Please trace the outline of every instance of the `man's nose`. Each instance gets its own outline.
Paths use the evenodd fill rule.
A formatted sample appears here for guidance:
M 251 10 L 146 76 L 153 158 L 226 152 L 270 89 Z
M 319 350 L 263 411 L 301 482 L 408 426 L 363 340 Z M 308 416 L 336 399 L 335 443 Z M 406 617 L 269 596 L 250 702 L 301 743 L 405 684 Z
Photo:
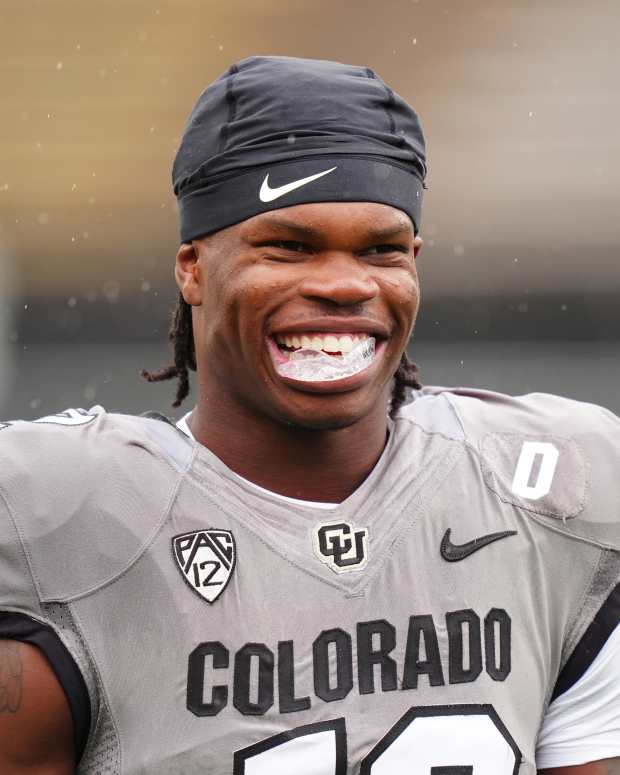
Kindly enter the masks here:
M 327 301 L 340 306 L 360 304 L 371 300 L 379 294 L 379 286 L 364 264 L 354 256 L 331 253 L 322 256 L 317 260 L 306 265 L 307 273 L 300 287 L 301 294 L 308 299 Z

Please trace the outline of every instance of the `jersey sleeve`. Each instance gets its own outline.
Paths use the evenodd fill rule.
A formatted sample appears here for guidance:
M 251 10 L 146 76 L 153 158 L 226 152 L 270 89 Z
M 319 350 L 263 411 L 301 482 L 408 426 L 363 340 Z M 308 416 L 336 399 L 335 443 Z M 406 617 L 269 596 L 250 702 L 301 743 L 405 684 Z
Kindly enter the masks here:
M 91 700 L 85 680 L 72 654 L 49 621 L 39 599 L 31 574 L 26 554 L 12 514 L 3 495 L 0 490 L 0 593 L 0 638 L 14 640 L 35 646 L 43 653 L 65 693 L 73 722 L 75 758 L 79 761 L 85 748 L 91 725 Z
M 88 647 L 72 614 L 71 603 L 75 598 L 94 593 L 138 559 L 164 519 L 191 458 L 191 446 L 177 430 L 159 421 L 105 413 L 100 407 L 90 410 L 70 410 L 32 422 L 0 423 L 0 637 L 32 644 L 42 650 L 65 692 L 73 718 L 77 760 L 84 750 L 92 719 L 96 719 L 100 697 L 98 680 Z
M 0 480 L 0 606 L 8 608 L 30 612 L 34 615 L 40 615 L 39 601 L 24 548 L 11 510 L 2 489 Z
M 192 458 L 192 445 L 177 429 L 158 420 L 111 414 L 99 409 L 95 411 L 72 410 L 31 422 L 16 422 L 0 430 L 0 490 L 12 533 L 6 537 L 11 566 L 19 576 L 6 586 L 17 595 L 27 567 L 35 592 L 43 603 L 64 603 L 92 593 L 118 576 L 140 557 L 167 516 L 177 489 Z

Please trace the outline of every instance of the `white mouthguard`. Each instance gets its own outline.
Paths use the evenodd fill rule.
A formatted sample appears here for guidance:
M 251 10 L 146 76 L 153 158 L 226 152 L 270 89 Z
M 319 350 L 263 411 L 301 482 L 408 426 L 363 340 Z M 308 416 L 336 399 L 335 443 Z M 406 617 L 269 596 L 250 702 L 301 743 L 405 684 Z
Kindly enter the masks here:
M 338 380 L 361 372 L 371 364 L 375 354 L 375 340 L 373 336 L 361 341 L 349 352 L 343 355 L 329 355 L 324 352 L 311 349 L 301 349 L 291 353 L 290 360 L 277 365 L 277 370 L 279 374 L 296 380 L 318 382 Z

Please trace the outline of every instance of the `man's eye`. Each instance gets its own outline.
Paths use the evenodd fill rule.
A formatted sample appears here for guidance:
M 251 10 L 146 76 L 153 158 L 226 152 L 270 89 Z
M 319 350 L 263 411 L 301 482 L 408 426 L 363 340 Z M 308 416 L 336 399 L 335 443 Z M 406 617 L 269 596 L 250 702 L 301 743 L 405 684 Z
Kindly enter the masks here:
M 307 246 L 303 243 L 296 241 L 291 241 L 282 240 L 278 241 L 270 241 L 263 244 L 264 247 L 273 247 L 284 250 L 301 253 L 307 251 Z
M 396 252 L 403 253 L 407 253 L 408 249 L 404 245 L 392 244 L 379 244 L 381 245 L 376 245 L 369 248 L 364 251 L 367 255 L 379 255 L 391 253 Z

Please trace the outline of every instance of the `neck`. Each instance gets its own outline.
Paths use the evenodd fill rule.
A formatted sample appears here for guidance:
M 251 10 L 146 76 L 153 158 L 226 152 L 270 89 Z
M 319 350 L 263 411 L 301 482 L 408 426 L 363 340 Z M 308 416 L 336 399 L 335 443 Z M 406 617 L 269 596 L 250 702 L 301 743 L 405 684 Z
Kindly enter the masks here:
M 387 438 L 387 415 L 383 402 L 367 416 L 348 427 L 335 430 L 312 430 L 284 425 L 265 415 L 258 415 L 247 408 L 218 405 L 214 412 L 214 402 L 200 399 L 189 420 L 191 431 L 197 441 L 207 447 L 235 473 L 264 488 L 286 496 L 304 500 L 339 503 L 353 493 L 372 471 L 385 446 Z M 231 433 L 231 428 L 240 429 Z

